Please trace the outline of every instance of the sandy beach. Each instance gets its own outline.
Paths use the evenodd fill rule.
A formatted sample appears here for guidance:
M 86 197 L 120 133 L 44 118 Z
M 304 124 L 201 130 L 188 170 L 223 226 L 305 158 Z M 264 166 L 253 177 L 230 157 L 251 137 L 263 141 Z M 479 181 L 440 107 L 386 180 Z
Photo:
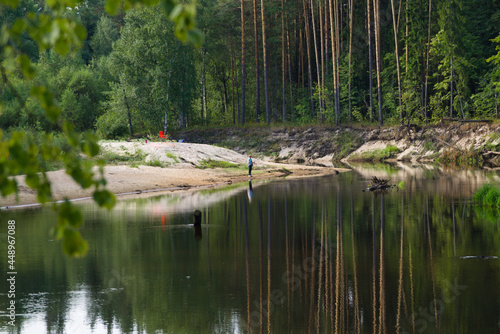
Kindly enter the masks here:
M 217 187 L 239 182 L 246 182 L 250 179 L 247 172 L 241 169 L 212 168 L 200 169 L 199 165 L 202 160 L 211 159 L 225 161 L 238 164 L 246 164 L 247 156 L 223 148 L 200 144 L 172 143 L 145 143 L 114 142 L 101 144 L 101 151 L 116 154 L 133 154 L 135 150 L 139 150 L 144 157 L 144 161 L 164 161 L 165 167 L 154 167 L 146 165 L 130 166 L 126 164 L 118 165 L 112 165 L 105 167 L 105 177 L 107 181 L 107 189 L 116 194 L 118 198 L 126 196 L 140 197 L 153 192 L 157 194 L 176 191 L 192 191 L 200 188 Z M 348 170 L 328 167 L 280 164 L 254 158 L 256 168 L 252 175 L 252 179 L 256 180 L 282 177 L 293 178 L 321 176 Z M 46 173 L 52 185 L 53 201 L 68 199 L 84 199 L 92 196 L 93 188 L 83 189 L 66 174 L 64 170 L 60 170 Z M 3 209 L 28 206 L 37 203 L 35 191 L 25 185 L 24 176 L 17 176 L 19 191 L 18 196 L 9 196 L 0 200 L 0 205 Z

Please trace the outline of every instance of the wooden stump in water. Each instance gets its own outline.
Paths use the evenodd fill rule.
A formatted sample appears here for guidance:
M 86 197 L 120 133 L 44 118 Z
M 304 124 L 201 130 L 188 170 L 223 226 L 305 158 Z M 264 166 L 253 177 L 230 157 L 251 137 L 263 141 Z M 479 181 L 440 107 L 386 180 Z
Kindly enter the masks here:
M 194 213 L 194 225 L 197 226 L 201 225 L 201 219 L 202 215 L 201 211 L 197 210 L 195 210 Z

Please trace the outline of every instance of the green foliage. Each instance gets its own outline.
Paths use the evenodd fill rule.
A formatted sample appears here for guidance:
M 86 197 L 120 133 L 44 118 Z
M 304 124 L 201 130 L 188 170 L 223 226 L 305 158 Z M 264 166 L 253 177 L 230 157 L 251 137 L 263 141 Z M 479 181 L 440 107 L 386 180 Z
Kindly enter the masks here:
M 164 164 L 159 160 L 151 160 L 146 163 L 147 166 L 156 167 L 164 167 Z
M 500 187 L 496 186 L 492 184 L 485 184 L 474 193 L 473 199 L 479 205 L 474 207 L 478 215 L 479 216 L 489 221 L 496 223 L 500 222 Z
M 440 162 L 446 165 L 459 166 L 475 166 L 477 167 L 482 166 L 483 160 L 480 152 L 470 149 L 472 150 L 461 151 L 453 149 L 445 149 L 441 155 Z
M 209 159 L 205 159 L 200 161 L 200 165 L 196 167 L 201 169 L 212 168 L 210 169 L 217 168 L 243 168 L 243 165 L 240 165 L 232 163 L 225 161 L 215 160 Z
M 179 157 L 170 152 L 168 152 L 167 151 L 166 156 L 169 158 L 175 161 L 173 162 L 175 163 L 179 163 L 180 161 L 179 162 Z
M 496 186 L 492 184 L 485 184 L 474 193 L 473 199 L 477 204 L 475 207 L 476 214 L 486 220 L 496 223 L 500 222 L 500 187 Z
M 14 84 L 21 77 L 25 80 L 33 79 L 37 75 L 36 68 L 31 62 L 34 58 L 31 41 L 44 55 L 54 55 L 53 51 L 58 54 L 45 60 L 59 59 L 59 55 L 76 54 L 88 35 L 85 27 L 76 19 L 80 9 L 73 0 L 57 0 L 46 2 L 41 9 L 33 3 L 27 5 L 26 1 L 2 0 L 0 4 L 0 52 L 1 96 L 0 115 L 7 106 L 7 119 L 1 121 L 3 129 L 24 125 L 16 109 L 25 109 L 29 126 L 40 127 L 40 112 L 43 108 L 47 121 L 62 126 L 64 145 L 71 149 L 63 150 L 53 136 L 43 136 L 42 143 L 37 143 L 25 132 L 12 132 L 7 139 L 0 128 L 0 195 L 5 196 L 18 192 L 17 182 L 12 176 L 21 173 L 25 174 L 27 185 L 37 191 L 37 199 L 41 204 L 52 200 L 51 186 L 46 174 L 48 163 L 62 163 L 68 174 L 83 188 L 94 188 L 94 199 L 98 205 L 109 208 L 114 204 L 114 196 L 104 188 L 106 183 L 101 164 L 97 176 L 92 170 L 99 148 L 95 136 L 87 133 L 79 135 L 74 131 L 91 129 L 99 114 L 99 106 L 103 88 L 88 69 L 77 70 L 58 82 L 53 79 L 59 68 L 51 68 L 50 63 L 42 60 L 39 67 L 49 69 L 34 82 L 27 85 L 27 89 L 20 92 Z M 53 205 L 58 214 L 58 221 L 53 233 L 61 240 L 64 252 L 72 256 L 84 256 L 88 248 L 77 229 L 82 220 L 81 212 L 74 208 L 69 201 Z M 195 8 L 191 5 L 181 5 L 175 0 L 161 0 L 161 7 L 174 23 L 175 34 L 184 41 L 201 42 L 201 35 L 194 25 Z M 126 1 L 123 6 L 124 10 L 142 5 L 156 5 L 157 1 L 139 0 Z M 112 14 L 117 14 L 122 1 L 108 0 L 105 8 Z M 94 41 L 95 48 L 104 47 L 97 42 L 108 30 L 103 23 Z M 73 123 L 59 121 L 61 113 L 65 119 Z M 104 55 L 108 50 L 99 50 Z M 60 74 L 70 73 L 66 70 Z
M 107 139 L 117 139 L 126 137 L 129 133 L 128 121 L 127 114 L 121 110 L 117 109 L 112 109 L 99 117 L 96 122 L 96 131 L 100 137 Z
M 393 157 L 398 153 L 401 151 L 395 146 L 390 145 L 383 149 L 376 149 L 372 151 L 364 152 L 362 155 L 362 160 L 379 161 L 385 160 Z
M 145 158 L 145 154 L 141 150 L 137 150 L 134 154 L 127 154 L 123 155 L 119 154 L 109 151 L 105 151 L 100 154 L 99 157 L 102 163 L 116 165 L 126 163 L 126 164 L 135 163 L 144 163 Z
M 337 161 L 349 155 L 353 151 L 359 147 L 361 139 L 353 132 L 342 131 L 339 135 L 335 136 L 334 140 L 340 149 L 336 150 L 339 151 L 338 155 L 334 157 Z

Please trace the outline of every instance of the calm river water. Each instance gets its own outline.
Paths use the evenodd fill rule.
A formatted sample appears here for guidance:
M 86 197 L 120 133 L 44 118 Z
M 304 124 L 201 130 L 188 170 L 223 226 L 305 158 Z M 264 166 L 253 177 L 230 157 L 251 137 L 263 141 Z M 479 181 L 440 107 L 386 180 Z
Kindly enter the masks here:
M 62 254 L 61 245 L 48 234 L 56 219 L 50 208 L 4 211 L 0 213 L 0 277 L 0 332 L 17 333 L 404 333 L 500 333 L 500 237 L 500 212 L 474 206 L 471 200 L 473 192 L 484 182 L 499 182 L 500 174 L 480 171 L 453 172 L 436 169 L 386 169 L 362 168 L 340 175 L 318 178 L 264 182 L 242 183 L 226 188 L 137 199 L 121 199 L 113 211 L 100 210 L 90 203 L 79 203 L 86 220 L 81 232 L 89 244 L 89 254 L 83 259 L 70 259 Z M 9 297 L 7 245 L 8 220 L 15 220 L 16 237 L 15 298 Z M 382 194 L 363 192 L 373 175 L 388 178 L 403 189 L 392 189 Z M 8 307 L 13 299 L 16 307 L 15 327 L 9 326 Z M 196 230 L 192 223 L 195 208 L 202 212 L 202 227 Z

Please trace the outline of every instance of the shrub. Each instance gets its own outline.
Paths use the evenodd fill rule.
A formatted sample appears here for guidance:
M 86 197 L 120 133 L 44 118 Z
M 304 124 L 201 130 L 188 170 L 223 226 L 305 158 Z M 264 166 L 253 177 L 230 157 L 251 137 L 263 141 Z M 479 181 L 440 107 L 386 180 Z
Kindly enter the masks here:
M 483 205 L 495 207 L 500 207 L 500 188 L 494 186 L 490 184 L 486 184 L 476 191 L 473 198 L 475 201 Z

